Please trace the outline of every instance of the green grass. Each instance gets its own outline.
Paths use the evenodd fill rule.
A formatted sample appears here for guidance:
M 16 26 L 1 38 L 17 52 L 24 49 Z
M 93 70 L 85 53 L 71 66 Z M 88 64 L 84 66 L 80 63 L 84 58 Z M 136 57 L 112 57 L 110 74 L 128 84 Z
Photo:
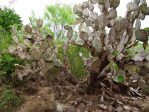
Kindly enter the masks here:
M 22 99 L 18 96 L 16 95 L 15 91 L 9 88 L 3 87 L 5 88 L 1 88 L 0 99 L 0 112 L 13 112 L 13 110 L 14 110 L 22 104 Z

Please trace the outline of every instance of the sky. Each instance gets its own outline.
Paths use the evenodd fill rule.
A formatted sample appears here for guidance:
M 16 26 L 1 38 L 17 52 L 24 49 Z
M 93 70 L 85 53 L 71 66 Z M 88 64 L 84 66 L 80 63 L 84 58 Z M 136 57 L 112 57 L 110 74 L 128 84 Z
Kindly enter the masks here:
M 14 9 L 21 17 L 24 24 L 28 24 L 29 23 L 29 19 L 28 19 L 31 15 L 32 11 L 34 11 L 36 16 L 38 17 L 42 17 L 46 6 L 52 4 L 60 3 L 60 4 L 64 3 L 72 6 L 75 4 L 78 4 L 84 1 L 87 1 L 85 0 L 0 0 L 0 7 L 6 6 Z M 120 6 L 117 9 L 118 12 L 118 16 L 120 16 L 124 17 L 125 15 L 126 7 L 127 3 L 131 1 L 132 0 L 121 0 Z M 145 20 L 142 23 L 142 28 L 147 27 L 149 27 L 149 16 L 146 16 Z M 147 0 L 148 4 L 149 7 L 149 0 Z M 13 2 L 11 5 L 10 2 Z

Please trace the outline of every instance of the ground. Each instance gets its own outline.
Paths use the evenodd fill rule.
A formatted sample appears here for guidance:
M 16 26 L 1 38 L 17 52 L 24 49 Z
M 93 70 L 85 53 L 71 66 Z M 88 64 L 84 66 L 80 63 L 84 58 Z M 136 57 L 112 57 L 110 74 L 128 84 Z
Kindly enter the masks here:
M 26 79 L 26 86 L 17 88 L 18 94 L 20 94 L 24 99 L 24 103 L 14 112 L 123 112 L 149 112 L 149 97 L 144 95 L 141 92 L 139 93 L 132 89 L 124 85 L 115 83 L 112 83 L 112 86 L 110 86 L 110 82 L 106 79 L 101 82 L 100 83 L 100 87 L 97 83 L 97 88 L 95 94 L 88 95 L 86 92 L 87 85 L 88 83 L 87 79 L 81 80 L 77 80 L 74 76 L 69 73 L 59 73 L 61 74 L 51 77 L 49 78 L 51 79 L 45 78 L 37 78 L 36 76 L 36 79 L 30 78 L 31 79 Z

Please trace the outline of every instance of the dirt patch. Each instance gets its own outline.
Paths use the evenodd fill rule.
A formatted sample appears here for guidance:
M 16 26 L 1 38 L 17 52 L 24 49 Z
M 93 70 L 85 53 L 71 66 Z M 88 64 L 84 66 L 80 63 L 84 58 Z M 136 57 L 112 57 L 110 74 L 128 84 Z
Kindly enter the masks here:
M 147 112 L 149 111 L 148 106 L 149 108 L 149 98 L 145 96 L 141 92 L 136 92 L 132 90 L 128 87 L 123 85 L 111 83 L 114 85 L 110 86 L 110 82 L 106 81 L 108 80 L 103 80 L 98 86 L 97 84 L 97 89 L 95 94 L 91 95 L 86 94 L 87 83 L 88 84 L 87 80 L 81 81 L 74 78 L 73 75 L 67 74 L 61 74 L 57 76 L 48 81 L 50 82 L 44 81 L 47 83 L 45 84 L 41 84 L 40 86 L 36 86 L 36 90 L 32 89 L 31 87 L 29 91 L 26 91 L 27 94 L 24 95 L 25 100 L 24 104 L 15 112 L 122 112 L 120 111 L 127 112 Z

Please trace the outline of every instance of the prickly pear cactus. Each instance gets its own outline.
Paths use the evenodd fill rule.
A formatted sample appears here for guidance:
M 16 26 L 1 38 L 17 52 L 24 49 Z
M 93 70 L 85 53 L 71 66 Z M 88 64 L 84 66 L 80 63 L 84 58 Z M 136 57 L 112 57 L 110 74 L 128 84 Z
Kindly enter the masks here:
M 10 46 L 8 50 L 12 54 L 19 57 L 20 58 L 29 61 L 30 64 L 22 65 L 16 65 L 16 74 L 17 74 L 19 79 L 22 80 L 23 80 L 24 77 L 28 75 L 35 75 L 39 74 L 42 76 L 46 75 L 50 69 L 51 70 L 54 66 L 61 67 L 64 65 L 57 59 L 57 49 L 53 41 L 54 37 L 48 34 L 46 35 L 44 35 L 40 28 L 42 27 L 43 21 L 41 20 L 37 20 L 37 27 L 33 28 L 29 25 L 26 25 L 24 28 L 24 36 L 22 40 L 19 40 L 19 36 L 18 38 L 15 34 L 13 37 L 13 45 Z
M 148 15 L 148 9 L 147 4 L 145 0 L 134 0 L 128 3 L 126 7 L 127 7 L 126 16 L 121 19 L 117 19 L 118 15 L 117 14 L 117 10 L 116 10 L 120 3 L 120 0 L 88 0 L 79 5 L 75 5 L 73 9 L 74 12 L 77 16 L 76 23 L 79 28 L 78 37 L 80 38 L 76 39 L 72 38 L 73 36 L 72 28 L 68 26 L 66 26 L 66 30 L 68 30 L 68 34 L 69 39 L 67 45 L 71 44 L 84 47 L 90 51 L 92 57 L 97 58 L 93 61 L 89 61 L 93 63 L 89 66 L 90 77 L 89 92 L 93 91 L 91 90 L 99 78 L 100 80 L 102 76 L 106 77 L 107 72 L 109 69 L 111 74 L 112 72 L 112 78 L 113 78 L 117 77 L 118 73 L 123 73 L 121 74 L 125 77 L 126 73 L 125 72 L 124 67 L 123 67 L 119 65 L 123 64 L 128 61 L 129 63 L 129 59 L 133 59 L 133 56 L 128 58 L 127 59 L 128 56 L 127 49 L 129 49 L 135 45 L 137 40 L 141 40 L 146 41 L 146 39 L 137 39 L 141 36 L 140 31 L 141 25 L 141 21 L 139 20 L 144 20 L 146 15 Z M 96 12 L 94 9 L 97 5 L 101 13 Z M 109 28 L 109 32 L 105 29 Z M 85 64 L 88 64 L 87 61 L 86 59 Z M 136 58 L 140 58 L 139 56 Z M 136 64 L 136 65 L 140 62 L 134 64 Z M 145 59 L 145 57 L 142 58 Z M 147 62 L 148 64 L 148 59 Z M 110 67 L 113 66 L 115 67 Z

